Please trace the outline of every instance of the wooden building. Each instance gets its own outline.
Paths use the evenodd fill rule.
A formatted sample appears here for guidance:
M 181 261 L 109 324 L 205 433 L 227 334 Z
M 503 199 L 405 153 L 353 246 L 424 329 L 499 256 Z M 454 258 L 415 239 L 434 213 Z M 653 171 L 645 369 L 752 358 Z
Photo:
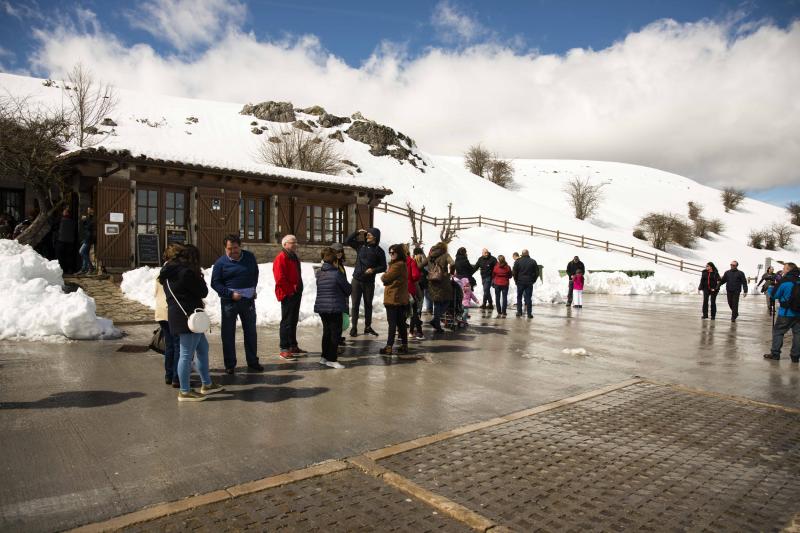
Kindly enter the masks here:
M 320 248 L 333 242 L 341 242 L 349 232 L 372 225 L 374 208 L 391 190 L 366 186 L 349 177 L 321 175 L 271 167 L 275 172 L 266 173 L 205 166 L 174 161 L 132 156 L 129 152 L 90 148 L 67 154 L 65 158 L 75 170 L 73 211 L 84 212 L 87 206 L 95 207 L 97 226 L 96 258 L 110 272 L 130 269 L 142 265 L 157 265 L 165 245 L 171 242 L 193 243 L 199 248 L 203 266 L 210 266 L 223 252 L 223 237 L 228 234 L 240 234 L 244 248 L 252 251 L 260 262 L 271 261 L 279 251 L 281 238 L 288 234 L 296 235 L 300 244 L 300 258 L 307 261 L 318 261 Z

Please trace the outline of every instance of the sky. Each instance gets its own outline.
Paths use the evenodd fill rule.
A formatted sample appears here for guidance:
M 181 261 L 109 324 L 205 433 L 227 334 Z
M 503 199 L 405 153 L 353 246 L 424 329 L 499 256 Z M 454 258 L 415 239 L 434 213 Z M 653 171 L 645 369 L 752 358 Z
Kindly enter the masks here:
M 612 160 L 646 165 L 681 174 L 716 187 L 735 185 L 762 199 L 781 204 L 800 196 L 800 0 L 721 1 L 717 0 L 563 0 L 495 1 L 445 0 L 390 2 L 345 1 L 191 0 L 90 1 L 0 0 L 0 71 L 59 79 L 79 60 L 107 82 L 133 90 L 236 102 L 289 100 L 299 107 L 321 104 L 334 114 L 347 115 L 357 111 L 409 134 L 424 151 L 455 156 L 477 142 L 507 158 L 559 158 Z

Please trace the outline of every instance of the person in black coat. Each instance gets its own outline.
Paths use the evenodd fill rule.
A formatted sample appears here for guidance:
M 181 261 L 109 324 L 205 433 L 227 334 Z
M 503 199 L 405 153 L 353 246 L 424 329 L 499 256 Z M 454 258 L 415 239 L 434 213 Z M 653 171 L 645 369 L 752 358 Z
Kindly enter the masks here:
M 747 279 L 744 273 L 738 269 L 738 261 L 732 261 L 730 270 L 725 272 L 721 279 L 721 284 L 725 284 L 726 288 L 728 303 L 732 313 L 731 321 L 735 322 L 738 317 L 738 309 L 740 294 L 743 290 L 745 298 L 748 291 L 748 284 Z
M 533 318 L 533 313 L 532 292 L 534 283 L 538 280 L 539 268 L 537 262 L 529 256 L 528 250 L 524 249 L 520 258 L 514 264 L 512 270 L 512 274 L 517 287 L 517 311 L 516 316 L 521 317 L 523 313 L 523 298 L 525 305 L 525 309 L 528 318 Z
M 482 281 L 483 293 L 481 309 L 493 309 L 493 303 L 491 293 L 492 276 L 494 268 L 497 263 L 497 259 L 493 256 L 491 254 L 488 249 L 484 248 L 481 256 L 477 261 L 475 265 L 480 272 Z
M 709 302 L 710 304 L 710 316 L 711 320 L 715 320 L 716 310 L 716 300 L 721 284 L 721 279 L 717 269 L 713 262 L 708 262 L 705 269 L 701 274 L 700 282 L 697 290 L 703 293 L 702 315 L 702 319 L 709 319 Z
M 470 282 L 470 286 L 473 288 L 477 283 L 473 275 L 478 269 L 478 267 L 472 265 L 468 258 L 466 248 L 461 247 L 457 250 L 454 262 L 456 278 L 468 278 Z
M 350 336 L 354 337 L 358 336 L 357 325 L 362 297 L 364 301 L 365 326 L 364 334 L 378 335 L 371 326 L 372 318 L 372 303 L 374 295 L 375 279 L 376 274 L 385 272 L 387 267 L 385 251 L 379 246 L 381 234 L 380 230 L 375 228 L 357 230 L 345 239 L 344 245 L 349 246 L 358 252 L 353 274 L 352 287 L 351 329 Z
M 75 254 L 75 245 L 77 230 L 77 222 L 73 219 L 69 209 L 65 208 L 62 213 L 62 217 L 58 224 L 58 228 L 56 236 L 55 245 L 56 254 L 60 265 L 64 274 L 70 274 L 74 272 Z
M 87 207 L 86 214 L 81 217 L 80 225 L 81 243 L 79 254 L 82 261 L 82 265 L 79 273 L 86 274 L 95 269 L 91 262 L 91 249 L 96 243 L 96 225 L 93 207 Z
M 195 310 L 204 308 L 203 300 L 208 294 L 208 288 L 201 272 L 199 252 L 194 245 L 185 245 L 175 260 L 163 266 L 159 275 L 159 280 L 164 288 L 168 309 L 168 322 L 171 334 L 180 336 L 180 357 L 178 365 L 178 375 L 180 384 L 179 401 L 200 401 L 205 399 L 207 395 L 222 391 L 222 387 L 212 382 L 209 372 L 209 346 L 205 334 L 192 332 L 188 325 L 188 318 Z M 197 354 L 197 368 L 201 378 L 202 386 L 199 392 L 190 388 L 190 378 L 192 363 L 195 353 Z
M 322 352 L 319 363 L 330 367 L 340 369 L 345 367 L 338 360 L 338 348 L 342 330 L 343 313 L 347 312 L 347 301 L 352 291 L 351 284 L 347 282 L 346 275 L 337 266 L 337 252 L 331 248 L 325 248 L 322 252 L 322 266 L 316 273 L 316 280 L 317 290 L 314 311 L 319 314 L 323 324 L 322 341 Z
M 569 280 L 567 300 L 567 306 L 571 306 L 573 299 L 573 277 L 579 269 L 582 273 L 586 273 L 585 267 L 583 263 L 576 255 L 568 264 L 566 268 L 566 272 Z

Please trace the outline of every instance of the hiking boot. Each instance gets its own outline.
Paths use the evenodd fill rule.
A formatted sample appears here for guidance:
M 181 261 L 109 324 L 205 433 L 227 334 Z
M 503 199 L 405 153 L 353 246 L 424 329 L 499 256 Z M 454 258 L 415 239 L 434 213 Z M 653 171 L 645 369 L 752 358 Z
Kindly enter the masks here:
M 351 337 L 357 337 L 358 335 L 356 327 L 352 327 L 349 334 Z
M 767 354 L 763 354 L 763 358 L 767 360 L 778 360 L 780 359 L 780 355 L 776 356 L 770 353 L 765 353 Z
M 375 336 L 379 336 L 379 334 L 374 330 L 370 327 L 366 327 L 364 331 L 365 334 L 369 334 Z
M 297 359 L 290 351 L 286 350 L 285 351 L 281 351 L 279 355 L 279 358 L 286 361 L 296 361 Z
M 391 356 L 392 354 L 392 346 L 387 346 L 379 350 L 379 354 L 383 355 L 387 355 Z
M 186 392 L 180 391 L 178 394 L 178 402 L 194 402 L 206 400 L 206 396 L 197 392 L 193 390 Z
M 212 383 L 208 385 L 202 385 L 200 390 L 200 394 L 204 395 L 208 395 L 224 391 L 224 387 L 218 384 Z
M 293 346 L 290 350 L 292 354 L 304 354 L 308 353 L 308 352 L 302 349 L 297 346 Z

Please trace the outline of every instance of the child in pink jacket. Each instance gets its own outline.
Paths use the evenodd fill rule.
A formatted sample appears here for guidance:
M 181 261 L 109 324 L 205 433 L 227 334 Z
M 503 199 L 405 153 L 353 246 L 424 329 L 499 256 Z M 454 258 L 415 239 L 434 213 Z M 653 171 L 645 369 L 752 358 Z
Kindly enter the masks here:
M 578 270 L 573 277 L 573 299 L 574 303 L 573 307 L 582 308 L 582 296 L 584 287 L 585 279 L 582 270 Z
M 469 278 L 463 277 L 465 278 L 455 278 L 461 287 L 462 289 L 463 297 L 462 301 L 463 313 L 461 319 L 463 322 L 467 322 L 469 309 L 471 306 L 471 302 L 479 303 L 478 299 L 473 293 Z

